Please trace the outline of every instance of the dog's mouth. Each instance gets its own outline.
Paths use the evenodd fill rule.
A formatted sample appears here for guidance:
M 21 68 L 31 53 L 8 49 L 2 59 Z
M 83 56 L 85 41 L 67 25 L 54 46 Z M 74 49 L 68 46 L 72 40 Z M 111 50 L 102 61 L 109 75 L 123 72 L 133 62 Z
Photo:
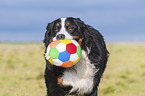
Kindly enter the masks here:
M 73 36 L 73 39 L 77 41 L 78 42 L 80 38 L 79 36 Z
M 81 40 L 82 42 L 82 39 L 78 36 L 72 36 L 73 38 L 73 40 L 76 40 L 79 44 Z M 50 42 L 57 41 L 53 39 L 55 37 L 51 37 L 51 38 Z M 61 39 L 59 40 L 64 40 L 62 39 Z M 65 37 L 64 39 L 66 39 Z
M 81 38 L 78 36 L 72 36 L 73 38 L 73 40 L 77 41 L 80 46 L 81 48 L 82 46 L 82 38 Z M 53 39 L 55 37 L 51 37 L 50 42 L 57 41 Z M 63 40 L 62 38 L 61 40 Z M 64 37 L 64 39 L 65 39 L 65 38 Z
M 81 48 L 82 48 L 82 38 L 81 38 L 78 36 L 73 36 L 73 39 L 77 41 Z

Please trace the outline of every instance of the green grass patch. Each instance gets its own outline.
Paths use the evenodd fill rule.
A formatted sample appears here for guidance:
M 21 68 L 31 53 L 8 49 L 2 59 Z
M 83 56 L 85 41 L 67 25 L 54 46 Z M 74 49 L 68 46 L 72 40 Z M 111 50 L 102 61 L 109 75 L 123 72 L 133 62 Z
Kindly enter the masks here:
M 46 91 L 45 84 L 43 76 L 44 75 L 45 63 L 44 56 L 43 58 L 44 47 L 42 43 L 22 43 L 24 44 L 18 43 L 0 43 L 0 96 L 44 96 L 46 95 Z M 145 65 L 145 44 L 109 44 L 107 45 L 109 52 L 110 50 L 110 56 L 108 62 L 107 67 L 100 83 L 99 90 L 99 96 L 145 96 Z
M 145 81 L 144 83 L 145 77 L 145 44 L 110 44 L 109 43 L 108 48 L 110 52 L 110 55 L 106 70 L 104 74 L 101 82 L 99 88 L 99 96 L 145 96 Z

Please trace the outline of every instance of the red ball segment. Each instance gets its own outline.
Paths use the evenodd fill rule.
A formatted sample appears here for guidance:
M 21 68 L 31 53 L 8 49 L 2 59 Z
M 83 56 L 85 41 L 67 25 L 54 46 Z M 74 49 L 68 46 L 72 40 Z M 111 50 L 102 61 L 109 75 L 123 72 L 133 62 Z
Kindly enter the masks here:
M 77 47 L 72 43 L 68 44 L 66 46 L 66 51 L 71 54 L 73 54 L 77 52 Z

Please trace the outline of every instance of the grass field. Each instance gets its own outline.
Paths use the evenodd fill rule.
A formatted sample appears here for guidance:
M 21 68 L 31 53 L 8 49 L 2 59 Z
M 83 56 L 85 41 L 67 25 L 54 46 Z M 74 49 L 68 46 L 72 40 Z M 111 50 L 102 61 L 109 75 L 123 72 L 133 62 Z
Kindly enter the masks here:
M 43 53 L 44 49 L 43 44 L 38 43 L 22 44 L 0 43 L 0 96 L 45 96 L 46 94 L 45 84 L 44 81 L 43 76 L 45 65 L 45 61 L 43 57 Z M 108 63 L 106 69 L 99 87 L 99 96 L 145 96 L 145 44 L 108 44 L 108 50 L 110 51 L 110 55 Z

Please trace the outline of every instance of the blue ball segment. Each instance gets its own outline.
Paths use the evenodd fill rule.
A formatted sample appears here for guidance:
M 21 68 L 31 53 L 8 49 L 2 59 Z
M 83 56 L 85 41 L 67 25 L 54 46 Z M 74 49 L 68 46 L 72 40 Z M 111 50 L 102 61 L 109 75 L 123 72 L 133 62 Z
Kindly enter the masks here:
M 60 61 L 64 62 L 69 61 L 70 57 L 70 54 L 66 51 L 62 51 L 64 52 L 60 52 L 58 58 Z

